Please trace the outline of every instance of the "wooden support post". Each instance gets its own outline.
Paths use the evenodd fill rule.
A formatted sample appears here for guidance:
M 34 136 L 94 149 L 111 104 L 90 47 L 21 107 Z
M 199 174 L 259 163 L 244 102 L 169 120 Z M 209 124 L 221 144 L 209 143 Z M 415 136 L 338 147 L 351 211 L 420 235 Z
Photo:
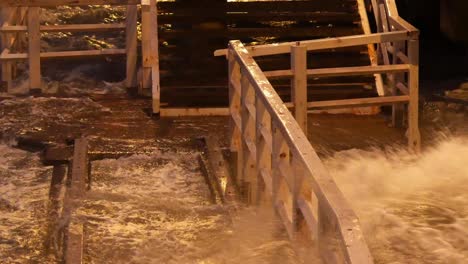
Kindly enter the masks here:
M 151 36 L 152 63 L 152 72 L 151 76 L 152 84 L 152 108 L 154 114 L 160 114 L 160 83 L 159 60 L 159 48 L 158 31 L 157 8 L 157 0 L 153 0 L 150 7 L 151 21 L 151 27 L 152 31 Z
M 408 41 L 408 54 L 410 62 L 410 67 L 408 80 L 409 92 L 410 99 L 408 109 L 408 145 L 410 151 L 417 153 L 419 153 L 421 148 L 419 126 L 419 39 L 413 39 Z
M 29 59 L 29 72 L 30 84 L 29 88 L 32 90 L 41 90 L 41 75 L 40 52 L 41 45 L 40 38 L 40 7 L 30 7 L 28 10 L 28 37 L 29 47 L 28 51 Z
M 271 117 L 267 111 L 264 104 L 259 97 L 256 97 L 256 119 L 257 123 L 256 132 L 257 169 L 257 173 L 259 196 L 259 201 L 269 201 L 272 194 L 272 187 L 271 152 L 272 144 Z
M 126 12 L 126 53 L 127 58 L 126 63 L 126 88 L 132 88 L 137 87 L 137 52 L 138 54 L 137 47 L 137 22 L 138 10 L 136 5 L 127 5 Z
M 242 178 L 242 146 L 241 129 L 242 125 L 241 118 L 241 77 L 240 66 L 235 57 L 233 50 L 229 48 L 228 57 L 228 64 L 229 86 L 229 103 L 230 119 L 229 128 L 230 148 L 232 160 L 232 164 L 235 164 L 234 169 L 234 176 L 236 180 L 237 185 L 240 186 Z
M 405 118 L 404 117 L 405 110 L 405 106 L 401 104 L 392 104 L 392 123 L 393 127 L 399 128 L 403 126 Z M 400 82 L 404 82 L 405 73 L 393 73 L 391 76 L 391 88 L 392 96 L 397 96 L 399 92 L 398 91 L 397 84 Z M 406 49 L 406 42 L 394 42 L 393 47 L 392 64 L 398 64 L 398 58 L 397 54 L 401 51 Z
M 153 114 L 159 114 L 160 110 L 160 82 L 159 67 L 158 34 L 157 11 L 156 0 L 142 0 L 142 48 L 143 64 L 141 88 L 140 92 L 145 92 L 145 89 L 151 89 Z
M 280 165 L 289 163 L 290 157 L 289 149 L 285 140 L 279 128 L 276 127 L 273 122 L 273 131 L 272 154 L 272 200 L 275 207 L 281 199 L 280 194 L 279 196 L 280 185 L 283 180 L 282 179 L 283 176 L 281 172 Z
M 291 93 L 292 97 L 292 101 L 294 105 L 294 116 L 299 125 L 307 136 L 307 48 L 304 46 L 291 46 L 291 67 L 293 75 L 291 88 L 292 87 Z
M 249 204 L 256 204 L 258 201 L 258 187 L 256 161 L 256 126 L 255 95 L 255 91 L 248 77 L 247 69 L 243 68 L 242 71 L 241 81 L 242 97 L 241 95 L 242 103 L 241 113 L 242 125 L 242 133 L 243 141 L 242 139 L 243 161 L 243 170 L 244 184 L 242 189 Z
M 13 75 L 12 66 L 12 62 L 10 61 L 2 61 L 1 66 L 1 78 L 3 84 L 6 85 L 7 92 L 11 92 L 12 86 Z M 1 34 L 0 42 L 1 42 L 0 48 L 0 53 L 4 51 L 4 49 L 9 49 L 10 47 L 9 43 L 11 42 L 11 35 L 12 34 L 8 33 Z M 2 18 L 0 19 L 2 20 L 0 24 L 1 26 L 6 25 L 9 23 L 8 18 L 10 17 L 10 13 L 14 9 L 10 8 L 2 8 L 0 14 Z

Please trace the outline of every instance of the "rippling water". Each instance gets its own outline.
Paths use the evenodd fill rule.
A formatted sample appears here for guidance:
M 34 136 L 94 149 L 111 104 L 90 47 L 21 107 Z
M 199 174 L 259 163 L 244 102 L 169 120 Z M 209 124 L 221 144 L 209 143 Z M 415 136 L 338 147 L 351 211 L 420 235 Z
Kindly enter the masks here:
M 361 220 L 369 246 L 377 263 L 468 263 L 468 138 L 453 138 L 445 140 L 418 157 L 413 156 L 401 150 L 382 151 L 378 150 L 369 151 L 351 150 L 339 152 L 325 163 L 345 195 L 351 202 Z

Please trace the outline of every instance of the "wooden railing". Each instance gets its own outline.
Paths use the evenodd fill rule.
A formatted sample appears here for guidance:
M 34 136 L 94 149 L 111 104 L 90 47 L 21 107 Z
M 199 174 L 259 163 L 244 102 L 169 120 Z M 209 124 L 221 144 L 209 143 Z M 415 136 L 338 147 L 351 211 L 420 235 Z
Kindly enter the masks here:
M 386 76 L 386 86 L 390 92 L 388 96 L 383 96 L 371 98 L 362 98 L 341 100 L 306 102 L 301 102 L 301 108 L 305 104 L 308 109 L 324 109 L 357 107 L 375 105 L 393 105 L 393 121 L 396 126 L 399 113 L 401 119 L 402 108 L 407 104 L 408 149 L 416 153 L 420 151 L 420 136 L 418 124 L 419 92 L 419 31 L 397 15 L 393 0 L 386 0 L 384 5 L 380 4 L 381 12 L 377 15 L 385 18 L 381 24 L 388 20 L 388 27 L 380 33 L 368 34 L 345 37 L 331 38 L 263 45 L 245 47 L 252 57 L 292 53 L 291 46 L 298 46 L 303 47 L 300 53 L 301 58 L 294 59 L 302 62 L 299 71 L 292 62 L 292 69 L 263 72 L 268 79 L 281 78 L 297 78 L 297 74 L 302 74 L 301 81 L 307 85 L 307 77 L 323 77 L 382 74 Z M 306 69 L 307 61 L 306 53 L 322 50 L 358 46 L 363 45 L 377 45 L 382 62 L 377 65 L 353 67 L 315 69 Z M 217 50 L 214 56 L 227 55 L 227 50 Z M 307 98 L 305 88 L 301 88 L 299 98 Z M 291 107 L 296 106 L 295 102 L 285 102 L 286 106 Z M 292 89 L 294 95 L 295 88 Z
M 153 105 L 153 113 L 159 113 L 160 98 L 159 77 L 158 46 L 156 0 L 39 0 L 9 0 L 0 2 L 0 7 L 2 11 L 0 33 L 2 35 L 0 60 L 2 64 L 2 79 L 7 85 L 9 91 L 12 87 L 13 74 L 11 70 L 14 61 L 27 60 L 29 64 L 29 76 L 30 82 L 29 89 L 41 89 L 41 60 L 53 58 L 88 57 L 119 55 L 125 55 L 127 59 L 126 74 L 126 84 L 127 88 L 140 87 L 142 93 L 147 89 L 152 89 Z M 81 24 L 59 25 L 40 25 L 40 7 L 53 7 L 63 5 L 75 6 L 86 5 L 126 5 L 126 23 L 106 24 Z M 41 52 L 41 32 L 93 32 L 111 30 L 126 30 L 125 49 L 111 49 L 49 52 Z M 138 55 L 137 44 L 137 35 L 138 4 L 141 4 L 142 44 L 142 74 L 140 80 L 137 80 L 137 59 Z M 27 32 L 27 50 L 14 49 L 14 43 L 18 42 L 16 36 L 26 36 Z
M 266 200 L 271 200 L 290 237 L 294 239 L 298 233 L 300 226 L 306 225 L 309 236 L 317 242 L 323 258 L 327 263 L 354 263 L 358 264 L 373 263 L 372 258 L 363 236 L 358 219 L 320 160 L 305 134 L 307 109 L 305 94 L 306 74 L 305 65 L 306 46 L 289 46 L 292 56 L 294 78 L 293 83 L 295 114 L 295 119 L 284 102 L 280 98 L 249 52 L 240 41 L 231 41 L 228 48 L 231 125 L 230 134 L 232 151 L 237 156 L 236 181 L 251 204 Z

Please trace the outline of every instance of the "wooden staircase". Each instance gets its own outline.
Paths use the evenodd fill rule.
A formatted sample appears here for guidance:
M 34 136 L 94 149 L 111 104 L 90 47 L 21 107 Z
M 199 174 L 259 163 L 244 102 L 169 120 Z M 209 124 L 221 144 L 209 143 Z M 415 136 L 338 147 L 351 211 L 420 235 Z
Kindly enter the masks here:
M 229 40 L 237 39 L 248 45 L 268 44 L 282 42 L 316 39 L 364 34 L 357 0 L 338 0 L 316 1 L 311 0 L 291 1 L 230 2 L 215 0 L 177 0 L 173 2 L 158 2 L 158 13 L 162 104 L 171 107 L 212 107 L 228 105 L 228 97 L 226 63 L 225 58 L 213 57 L 213 51 L 224 48 Z M 344 99 L 377 95 L 374 76 L 353 76 L 351 77 L 315 78 L 308 81 L 308 101 Z M 326 50 L 310 54 L 308 59 L 309 69 L 371 65 L 367 45 L 349 48 Z M 256 61 L 264 71 L 283 69 L 290 64 L 290 55 L 276 55 L 278 56 L 258 57 Z M 290 82 L 286 80 L 271 80 L 284 101 L 290 101 Z

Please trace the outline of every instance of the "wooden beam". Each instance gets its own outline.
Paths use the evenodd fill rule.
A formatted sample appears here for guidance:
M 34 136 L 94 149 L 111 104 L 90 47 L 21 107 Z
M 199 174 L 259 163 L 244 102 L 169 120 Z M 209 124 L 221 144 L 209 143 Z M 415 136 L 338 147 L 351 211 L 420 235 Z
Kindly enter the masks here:
M 37 7 L 41 6 L 45 7 L 66 5 L 69 6 L 92 5 L 135 5 L 139 4 L 141 0 L 2 0 L 0 3 L 0 7 Z
M 370 66 L 345 67 L 335 68 L 331 68 L 315 69 L 307 70 L 307 76 L 319 78 L 324 77 L 346 76 L 363 75 L 369 75 L 377 73 L 408 72 L 410 67 L 409 64 L 398 64 L 396 65 Z M 269 78 L 292 77 L 293 75 L 292 70 L 279 70 L 275 71 L 269 71 L 263 73 Z
M 265 107 L 270 114 L 275 128 L 274 134 L 281 134 L 289 148 L 293 156 L 304 166 L 304 170 L 310 173 L 310 176 L 304 179 L 313 189 L 316 194 L 321 206 L 328 214 L 334 222 L 337 236 L 334 237 L 339 240 L 344 257 L 346 262 L 363 264 L 368 263 L 373 263 L 371 255 L 366 243 L 357 217 L 343 195 L 340 191 L 320 160 L 318 156 L 300 127 L 295 121 L 291 114 L 255 61 L 249 54 L 248 50 L 244 47 L 240 41 L 230 41 L 230 47 L 241 67 L 247 69 L 249 79 L 251 80 L 255 88 L 257 97 L 264 103 Z M 273 183 L 273 189 L 275 189 L 275 183 Z
M 40 50 L 41 46 L 40 23 L 40 7 L 31 7 L 28 11 L 28 41 L 29 77 L 29 89 L 41 90 L 41 75 Z
M 408 32 L 404 31 L 395 31 L 397 32 L 378 33 L 367 35 L 357 35 L 345 37 L 336 37 L 323 39 L 300 41 L 299 44 L 307 46 L 307 51 L 329 49 L 365 45 L 369 44 L 390 42 L 408 40 Z M 290 52 L 290 47 L 297 44 L 299 42 L 286 42 L 282 43 L 260 45 L 245 47 L 251 56 L 263 56 L 279 54 L 286 54 Z M 227 49 L 223 49 L 214 51 L 214 56 L 225 56 L 227 53 Z
M 348 107 L 357 107 L 375 105 L 387 105 L 399 103 L 409 103 L 409 96 L 404 95 L 402 96 L 390 96 L 370 98 L 348 99 L 340 100 L 318 101 L 308 103 L 308 108 L 315 109 L 319 108 L 320 109 L 347 108 Z
M 229 114 L 229 108 L 161 108 L 160 113 L 161 117 L 174 117 L 195 116 L 228 116 Z
M 294 105 L 294 116 L 299 125 L 307 136 L 307 48 L 302 45 L 300 46 L 291 46 L 291 66 L 293 77 L 291 81 L 291 93 L 292 101 Z
M 410 40 L 408 43 L 408 52 L 411 65 L 410 70 L 408 77 L 409 93 L 408 120 L 408 147 L 410 151 L 415 153 L 419 153 L 421 149 L 421 138 L 419 130 L 419 40 Z
M 40 26 L 40 31 L 43 32 L 85 32 L 94 31 L 92 32 L 115 30 L 121 30 L 126 28 L 125 24 L 74 24 L 70 25 L 44 25 Z M 0 27 L 0 32 L 27 32 L 27 26 L 20 26 L 16 25 L 14 26 L 4 26 Z M 131 7 L 136 7 L 135 5 Z
M 105 56 L 118 55 L 122 55 L 126 54 L 126 49 L 104 49 L 102 50 L 95 50 L 73 51 L 68 51 L 46 52 L 40 53 L 40 59 L 64 58 L 85 57 L 94 57 Z M 27 60 L 30 56 L 26 53 L 3 53 L 0 56 L 0 60 Z
M 126 24 L 125 22 L 126 30 L 126 57 L 127 55 L 126 64 L 126 88 L 132 88 L 137 87 L 137 66 L 138 44 L 137 32 L 138 8 L 136 5 L 128 5 L 126 9 Z

